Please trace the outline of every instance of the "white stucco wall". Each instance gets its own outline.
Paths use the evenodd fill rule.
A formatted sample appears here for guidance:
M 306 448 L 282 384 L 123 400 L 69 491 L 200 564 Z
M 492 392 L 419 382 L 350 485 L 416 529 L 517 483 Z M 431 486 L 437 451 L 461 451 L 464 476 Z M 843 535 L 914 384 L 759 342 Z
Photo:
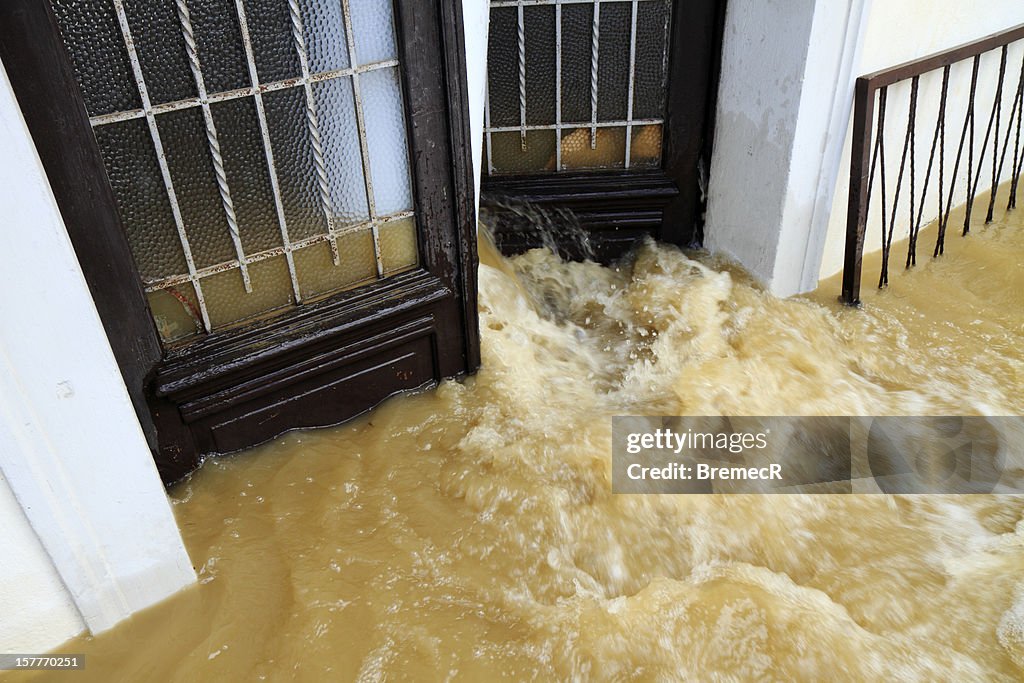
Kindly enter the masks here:
M 895 3 L 876 0 L 870 13 L 857 75 L 872 72 L 974 40 L 1024 22 L 1024 2 L 1018 0 L 903 0 Z M 841 270 L 845 245 L 851 132 L 848 128 L 828 226 L 819 276 L 825 278 Z M 922 79 L 919 93 L 916 164 L 918 189 L 920 194 L 940 97 L 941 71 Z M 891 171 L 886 179 L 891 202 L 909 107 L 909 83 L 902 83 L 890 88 L 887 107 L 886 152 Z M 951 71 L 947 126 L 946 173 L 951 171 L 962 126 L 970 80 L 970 65 L 967 61 Z M 992 105 L 999 58 L 997 50 L 985 56 L 981 63 L 976 105 L 977 146 L 980 150 Z M 1010 110 L 1024 47 L 1018 43 L 1010 52 L 1003 94 L 1003 134 Z M 881 225 L 876 187 L 865 243 L 865 254 L 881 249 Z M 937 217 L 937 174 L 934 170 L 924 214 L 925 223 Z M 908 205 L 904 204 L 897 215 L 895 242 L 907 236 L 909 223 Z M 991 155 L 983 160 L 980 192 L 989 188 L 991 174 Z M 966 184 L 961 182 L 954 195 L 954 207 L 966 199 Z M 1002 178 L 1008 178 L 1010 164 L 1006 161 Z M 924 250 L 930 254 L 931 244 Z
M 484 105 L 486 94 L 487 41 L 488 40 L 489 0 L 463 0 L 463 9 L 467 58 L 467 76 L 469 95 L 469 101 L 476 204 L 479 209 L 479 203 L 484 126 Z
M 776 294 L 784 296 L 812 288 L 817 281 L 820 252 L 843 140 L 832 131 L 845 130 L 853 79 L 852 74 L 869 0 L 728 0 L 705 236 L 706 247 L 736 259 Z
M 37 651 L 55 647 L 84 626 L 97 633 L 195 581 L 195 577 L 150 453 L 38 157 L 4 70 L 0 68 L 0 197 L 4 246 L 0 251 L 0 431 L 0 471 L 7 483 L 0 488 L 0 646 L 8 651 Z

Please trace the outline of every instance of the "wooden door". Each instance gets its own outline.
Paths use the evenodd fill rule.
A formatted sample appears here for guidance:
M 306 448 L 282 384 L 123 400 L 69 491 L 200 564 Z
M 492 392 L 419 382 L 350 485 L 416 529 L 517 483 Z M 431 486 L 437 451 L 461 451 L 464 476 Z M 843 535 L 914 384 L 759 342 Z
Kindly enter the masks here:
M 204 456 L 240 450 L 294 428 L 332 425 L 367 410 L 398 391 L 420 388 L 475 370 L 479 362 L 476 310 L 475 248 L 460 5 L 458 0 L 96 0 L 14 0 L 0 9 L 0 50 L 162 475 L 170 483 L 194 469 Z
M 574 258 L 573 239 L 588 235 L 598 258 L 612 259 L 645 235 L 689 247 L 701 243 L 704 200 L 702 189 L 710 162 L 714 105 L 725 0 L 539 0 L 527 3 L 510 0 L 491 0 L 486 128 L 486 175 L 482 187 L 483 201 L 495 217 L 496 240 L 504 252 L 516 252 L 537 246 L 542 236 L 508 204 L 522 202 L 557 213 L 554 223 L 576 222 L 573 230 L 554 235 Z

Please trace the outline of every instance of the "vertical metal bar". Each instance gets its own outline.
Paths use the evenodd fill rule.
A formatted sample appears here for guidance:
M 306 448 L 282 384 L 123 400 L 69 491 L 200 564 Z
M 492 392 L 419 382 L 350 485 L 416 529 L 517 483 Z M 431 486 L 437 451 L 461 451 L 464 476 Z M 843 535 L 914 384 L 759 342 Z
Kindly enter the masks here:
M 1011 169 L 1011 182 L 1010 193 L 1008 201 L 1007 210 L 1016 209 L 1016 199 L 1019 177 L 1022 168 L 1018 165 L 1018 157 L 1020 157 L 1022 163 L 1024 163 L 1024 155 L 1021 155 L 1021 150 L 1020 146 L 1021 138 L 1021 123 L 1024 118 L 1024 91 L 1018 96 L 1019 106 L 1015 133 L 1014 148 L 1014 154 Z M 1024 84 L 1024 60 L 1022 60 L 1020 80 Z
M 592 40 L 591 83 L 591 150 L 596 149 L 597 141 L 598 92 L 599 47 L 600 17 L 600 0 L 594 0 L 593 5 Z
M 994 103 L 995 124 L 993 144 L 992 177 L 990 199 L 986 215 L 985 224 L 991 223 L 996 198 L 998 177 L 1001 170 L 998 160 L 999 152 L 999 146 L 998 142 L 1000 134 L 1002 97 L 1008 52 L 1008 45 L 1004 45 L 1001 52 L 1001 59 L 996 96 Z M 986 145 L 988 136 L 986 133 Z
M 972 77 L 968 107 L 968 116 L 970 124 L 970 134 L 968 152 L 967 195 L 967 203 L 962 235 L 967 235 L 969 231 L 974 199 L 972 178 L 974 174 L 973 167 L 975 140 L 975 99 L 977 87 L 980 55 L 976 55 L 973 60 Z
M 912 265 L 916 265 L 916 252 L 917 232 L 914 228 L 917 224 L 916 207 L 916 176 L 916 129 L 917 107 L 920 76 L 914 76 L 911 85 L 911 93 L 910 110 L 907 131 L 909 142 L 910 179 L 909 196 L 909 204 L 910 222 L 907 258 L 905 267 L 908 268 Z M 897 205 L 894 201 L 894 218 Z M 898 187 L 897 189 L 897 202 L 898 200 Z
M 947 220 L 943 202 L 944 190 L 944 183 L 946 126 L 945 115 L 951 66 L 947 65 L 943 71 L 943 78 L 939 117 L 940 121 L 939 160 L 938 205 L 938 228 L 935 248 L 933 254 L 933 258 L 940 253 L 942 236 L 945 232 Z
M 853 125 L 853 140 L 858 142 L 851 154 L 850 181 L 842 290 L 842 301 L 848 305 L 859 305 L 863 250 L 868 202 L 869 171 L 871 155 L 871 140 L 870 133 L 874 112 L 874 90 L 866 79 L 858 79 L 855 88 L 855 101 Z
M 368 204 L 377 271 L 378 277 L 383 279 L 384 275 L 372 178 L 371 165 L 366 137 L 365 120 L 358 73 L 355 67 L 357 61 L 350 7 L 350 0 L 342 0 L 342 5 L 345 22 L 345 31 L 350 63 L 353 67 L 352 82 L 355 105 L 357 126 L 364 177 L 365 188 Z
M 330 199 L 328 178 L 324 157 L 316 105 L 311 86 L 308 59 L 305 43 L 303 22 L 297 0 L 288 0 L 290 17 L 292 24 L 293 41 L 298 55 L 306 100 L 306 115 L 313 151 L 319 191 L 328 230 L 330 247 L 334 264 L 339 265 L 340 261 L 334 227 L 333 207 Z
M 158 128 L 152 110 L 151 102 L 122 0 L 112 0 L 128 55 L 133 75 L 135 79 L 145 116 L 150 132 L 159 166 L 182 247 L 190 278 L 195 290 L 205 332 L 211 331 L 212 327 L 199 280 L 196 274 L 196 268 L 187 234 L 181 214 Z
M 949 72 L 947 68 L 944 72 L 939 107 L 925 176 L 923 184 L 922 195 L 917 213 L 917 223 L 912 225 L 913 233 L 911 250 L 913 258 L 908 265 L 916 265 L 916 245 L 925 206 L 931 174 L 933 169 L 937 149 L 939 153 L 939 184 L 938 188 L 939 210 L 939 216 L 942 216 L 943 168 L 942 154 L 945 148 L 939 146 L 940 137 L 944 140 L 944 120 L 946 104 Z
M 1006 135 L 1003 146 L 1002 152 L 999 158 L 998 167 L 995 171 L 995 179 L 1001 178 L 1009 145 L 1010 139 L 1013 135 L 1013 123 L 1015 118 L 1019 118 L 1019 113 L 1018 109 L 1022 103 L 1022 96 L 1024 96 L 1024 68 L 1022 68 L 1016 91 L 1013 98 L 1011 110 L 1007 123 Z M 990 198 L 990 204 L 988 214 L 988 221 L 991 221 L 992 216 L 996 199 L 995 191 L 993 191 Z M 1011 175 L 1016 167 L 1016 160 L 1011 167 Z
M 292 251 L 292 247 L 286 221 L 279 181 L 269 131 L 262 94 L 259 88 L 259 78 L 243 0 L 235 0 L 236 10 L 251 86 L 255 90 L 254 99 L 264 149 L 281 237 L 296 303 L 302 303 L 302 298 Z
M 562 0 L 555 0 L 555 27 L 556 35 L 555 58 L 555 108 L 556 162 L 556 171 L 562 171 L 562 115 L 561 111 L 562 91 Z
M 245 291 L 251 293 L 252 287 L 245 255 L 241 241 L 240 234 L 216 127 L 208 101 L 206 88 L 199 57 L 189 10 L 185 0 L 176 0 L 177 14 L 185 43 L 190 66 L 196 86 L 204 121 L 208 144 L 214 167 L 216 180 L 230 235 L 237 257 Z
M 495 170 L 493 161 L 492 146 L 492 132 L 489 99 L 489 78 L 486 84 L 484 106 L 485 104 L 485 137 L 488 175 L 493 175 Z
M 517 8 L 517 30 L 518 52 L 518 73 L 520 108 L 520 121 L 521 149 L 525 152 L 527 147 L 526 134 L 526 104 L 527 100 L 526 85 L 526 57 L 525 34 L 524 8 L 522 0 L 518 1 Z
M 634 110 L 634 99 L 636 56 L 638 0 L 632 0 L 631 17 L 630 49 L 628 81 L 627 108 L 627 118 L 624 168 L 628 170 L 631 164 L 631 146 Z

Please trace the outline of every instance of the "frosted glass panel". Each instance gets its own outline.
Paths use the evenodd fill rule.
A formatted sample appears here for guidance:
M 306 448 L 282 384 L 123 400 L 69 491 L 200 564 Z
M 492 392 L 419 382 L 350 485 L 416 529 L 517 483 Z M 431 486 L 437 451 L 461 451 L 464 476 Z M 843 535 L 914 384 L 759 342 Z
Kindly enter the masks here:
M 489 173 L 497 175 L 628 168 L 634 170 L 659 168 L 661 161 L 661 135 L 667 95 L 666 76 L 669 48 L 668 32 L 672 9 L 671 0 L 533 0 L 512 5 L 505 0 L 491 0 L 488 53 L 488 108 L 485 128 Z M 627 140 L 638 147 L 627 152 Z
M 184 272 L 187 268 L 181 244 L 166 193 L 147 125 L 144 120 L 132 120 L 95 128 L 95 135 L 103 157 L 107 175 L 113 189 L 119 213 L 130 243 L 137 267 L 144 281 L 155 280 Z
M 384 271 L 389 274 L 406 270 L 415 266 L 418 261 L 418 246 L 416 236 L 415 219 L 410 218 L 385 224 L 379 228 L 379 236 L 382 260 Z
M 212 324 L 216 328 L 239 322 L 294 303 L 286 261 L 284 257 L 276 257 L 248 265 L 252 286 L 252 292 L 245 292 L 242 277 L 237 269 L 232 269 L 215 274 L 203 279 L 201 284 Z
M 137 108 L 141 105 L 136 86 L 132 77 L 128 56 L 113 8 L 112 3 L 84 3 L 77 0 L 53 0 L 53 9 L 72 63 L 76 79 L 80 85 L 89 115 L 96 115 Z
M 546 124 L 554 121 L 556 112 L 556 99 L 555 10 L 553 6 L 524 7 L 525 47 L 525 55 L 529 67 L 526 71 L 526 89 L 527 95 L 526 120 L 528 124 Z
M 187 0 L 207 92 L 214 93 L 246 87 L 250 84 L 242 43 L 241 35 L 238 25 L 234 0 Z
M 494 167 L 497 172 L 522 172 L 555 171 L 556 137 L 555 131 L 527 131 L 525 150 L 523 149 L 519 132 L 494 133 L 490 136 L 492 148 L 491 153 Z
M 212 160 L 208 147 L 203 116 L 198 107 L 159 115 L 157 121 L 183 221 L 188 236 L 196 266 L 200 268 L 216 265 L 234 259 L 236 255 L 219 193 Z
M 288 1 L 278 0 L 244 0 L 253 50 L 260 80 L 264 82 L 283 80 L 300 76 L 300 65 L 294 41 Z
M 186 282 L 176 286 L 147 293 L 147 297 L 157 330 L 163 342 L 167 343 L 195 337 L 203 331 L 203 325 L 198 301 L 193 284 Z
M 625 158 L 625 128 L 597 128 L 596 133 L 596 146 L 592 148 L 591 129 L 581 128 L 565 131 L 562 138 L 562 161 L 564 169 L 614 169 L 623 167 Z
M 194 79 L 189 64 L 181 27 L 174 4 L 165 0 L 124 0 L 125 12 L 133 32 L 134 43 L 149 92 L 151 103 L 156 104 L 197 96 Z
M 348 48 L 344 30 L 344 18 L 341 0 L 304 0 L 300 2 L 304 28 L 304 33 L 308 55 L 308 61 L 310 72 L 314 73 L 349 68 Z
M 255 104 L 253 98 L 243 98 L 210 105 L 218 132 L 227 179 L 231 192 L 242 244 L 247 253 L 254 253 L 281 246 L 282 242 L 269 174 L 266 162 Z
M 363 222 L 369 218 L 353 92 L 351 78 L 346 77 L 313 84 L 313 90 L 320 117 L 325 159 L 329 179 L 331 204 L 337 227 Z
M 316 297 L 376 279 L 377 273 L 372 234 L 369 229 L 339 236 L 337 240 L 340 264 L 334 264 L 330 247 L 326 242 L 321 242 L 295 252 L 294 257 L 301 289 L 307 298 Z
M 490 125 L 495 127 L 519 124 L 520 109 L 519 103 L 518 58 L 518 41 L 510 39 L 490 39 L 488 46 L 488 102 Z M 496 7 L 491 9 L 489 23 L 489 32 L 494 36 L 515 36 L 517 31 L 517 14 L 515 8 L 505 7 Z
M 408 138 L 400 68 L 391 0 L 189 0 L 125 0 L 121 3 L 53 0 L 53 7 L 91 118 L 91 123 L 159 334 L 165 344 L 179 344 L 417 267 L 419 251 Z M 190 59 L 184 35 L 194 36 L 197 60 Z M 552 30 L 549 7 L 536 14 Z M 200 79 L 211 98 L 199 98 Z M 137 51 L 138 60 L 129 59 L 129 44 Z M 551 102 L 537 104 L 543 117 Z M 353 47 L 359 63 L 349 63 Z
M 398 58 L 394 34 L 393 8 L 391 0 L 350 0 L 349 4 L 354 31 L 353 30 L 357 61 L 361 65 Z
M 412 197 L 408 146 L 406 135 L 405 117 L 397 67 L 370 71 L 359 76 L 366 123 L 366 137 L 372 172 L 373 186 L 377 215 L 383 216 L 412 209 Z

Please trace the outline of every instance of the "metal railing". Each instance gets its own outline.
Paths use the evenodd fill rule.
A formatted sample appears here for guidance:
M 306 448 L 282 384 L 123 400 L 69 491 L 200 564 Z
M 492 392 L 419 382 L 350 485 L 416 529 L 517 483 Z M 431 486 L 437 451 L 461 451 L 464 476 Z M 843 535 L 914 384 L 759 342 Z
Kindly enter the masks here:
M 922 227 L 926 197 L 934 193 L 938 203 L 938 232 L 932 256 L 941 255 L 957 188 L 967 191 L 963 233 L 968 234 L 975 200 L 981 186 L 982 170 L 991 153 L 991 186 L 985 223 L 991 222 L 1011 142 L 1013 151 L 1009 172 L 1010 186 L 1007 209 L 1015 208 L 1018 182 L 1024 162 L 1021 146 L 1021 126 L 1024 115 L 1024 56 L 1011 103 L 1003 103 L 1011 44 L 1024 40 L 1024 24 L 976 41 L 857 78 L 855 90 L 853 128 L 845 254 L 841 300 L 848 305 L 859 305 L 864 244 L 872 194 L 878 182 L 882 241 L 882 263 L 878 287 L 888 285 L 888 265 L 901 199 L 909 211 L 909 240 L 905 267 L 915 266 L 918 235 Z M 891 204 L 887 203 L 885 148 L 887 106 L 890 86 L 910 80 L 910 89 L 907 122 Z M 922 76 L 942 71 L 938 105 L 923 184 L 917 186 L 916 133 Z M 947 112 L 957 98 L 950 96 L 951 71 L 956 64 L 970 60 L 970 79 L 962 123 L 951 174 L 946 172 L 946 130 Z M 980 150 L 976 150 L 976 107 L 982 56 L 998 50 L 999 60 L 991 107 Z M 933 173 L 937 174 L 937 189 L 932 193 L 930 188 Z M 1010 110 L 1003 129 L 1003 109 L 1009 104 Z

